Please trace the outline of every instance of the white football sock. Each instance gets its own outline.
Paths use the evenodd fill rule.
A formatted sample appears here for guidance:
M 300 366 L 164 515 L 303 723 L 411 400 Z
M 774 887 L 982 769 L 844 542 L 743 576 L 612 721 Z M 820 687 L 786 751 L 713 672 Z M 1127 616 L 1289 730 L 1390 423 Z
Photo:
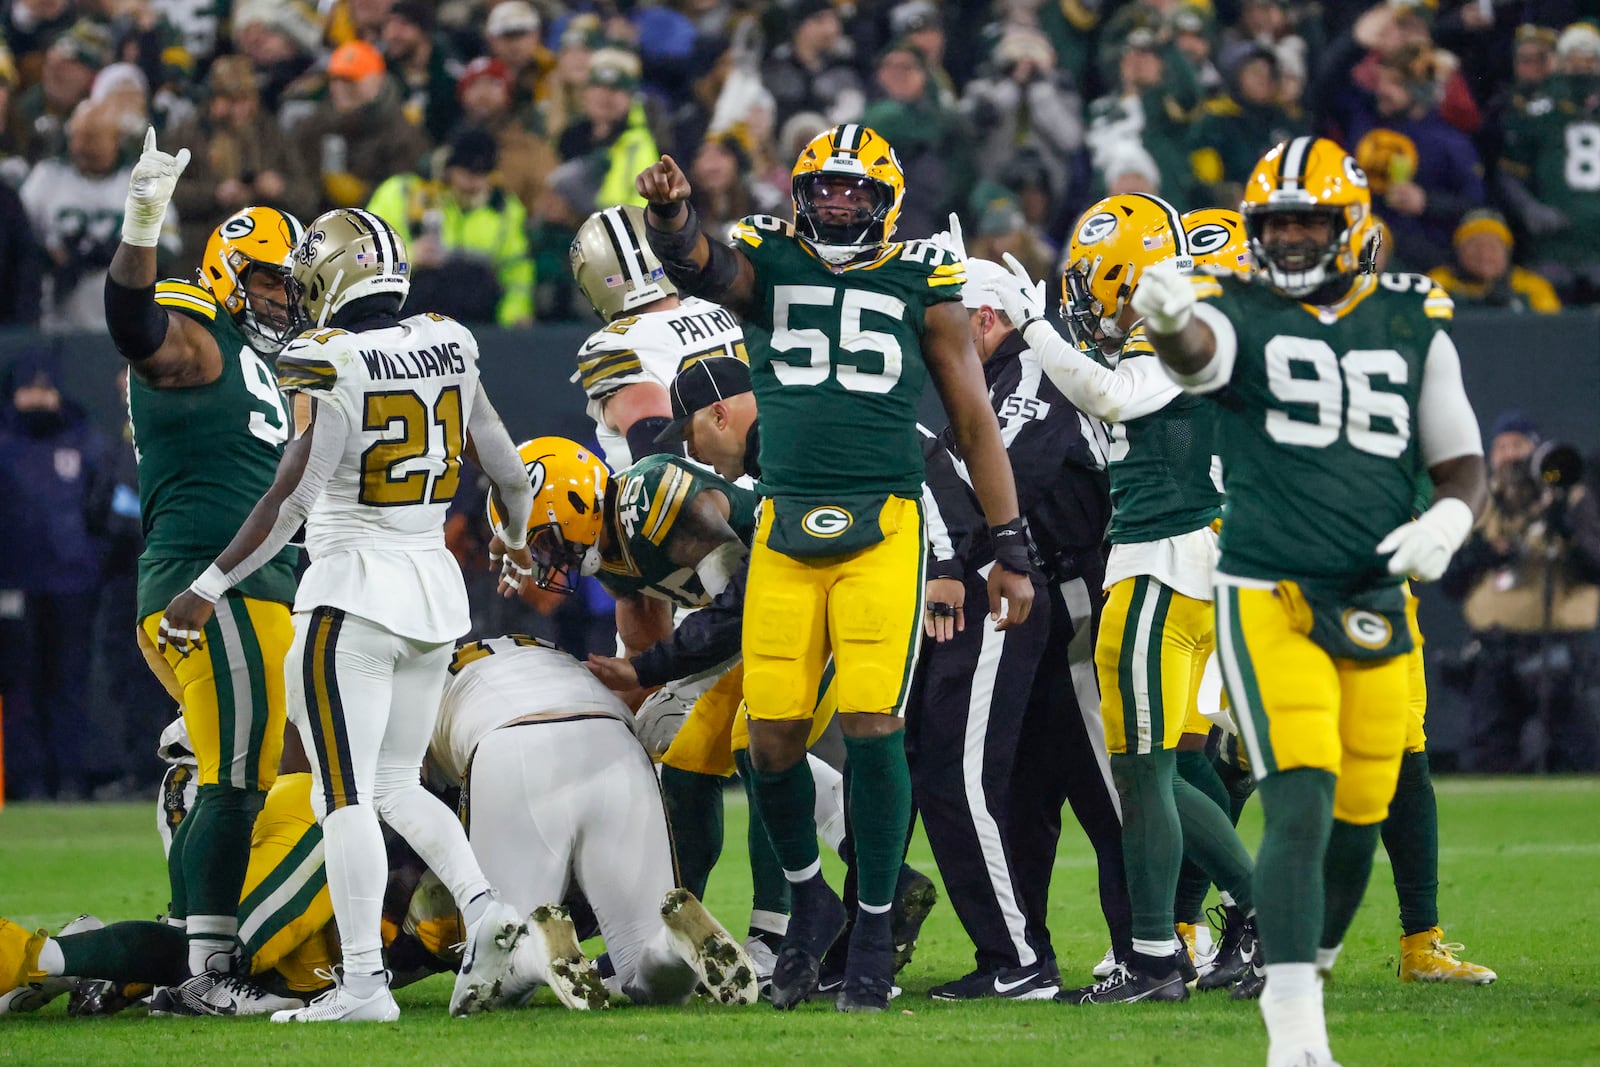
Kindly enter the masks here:
M 1315 965 L 1317 970 L 1323 974 L 1329 973 L 1334 967 L 1343 947 L 1342 943 L 1331 948 L 1319 948 L 1317 951 Z
M 634 975 L 626 977 L 620 975 L 627 995 L 636 1002 L 648 1004 L 685 1004 L 693 994 L 697 979 L 694 969 L 683 960 L 669 931 L 663 925 L 646 941 L 638 958 Z
M 64 975 L 64 956 L 55 938 L 49 938 L 41 949 L 37 961 L 38 970 L 50 977 L 58 977 Z
M 387 881 L 387 858 L 377 814 L 369 803 L 358 803 L 335 810 L 323 820 L 325 864 L 331 900 L 340 935 L 342 958 L 347 987 L 352 977 L 383 972 L 381 929 L 382 903 Z
M 238 921 L 236 915 L 209 916 L 205 915 L 190 915 L 187 920 L 186 929 L 189 973 L 196 976 L 210 970 L 219 973 L 232 973 L 235 953 L 238 946 Z
M 1280 1063 L 1300 1063 L 1306 1051 L 1331 1060 L 1323 1006 L 1322 981 L 1313 963 L 1266 964 L 1266 981 L 1260 1002 L 1261 1011 L 1269 1036 L 1268 1067 L 1275 1067 Z
M 758 931 L 774 933 L 781 936 L 786 933 L 789 920 L 789 916 L 781 913 L 763 910 L 753 909 L 750 916 L 749 927 L 752 931 Z
M 844 794 L 842 775 L 823 760 L 808 753 L 807 758 L 813 777 L 815 788 L 814 818 L 819 838 L 837 854 L 845 837 Z
M 459 905 L 464 905 L 491 888 L 478 863 L 459 820 L 444 803 L 414 781 L 407 787 L 385 792 L 376 805 L 383 820 L 403 838 L 449 890 Z

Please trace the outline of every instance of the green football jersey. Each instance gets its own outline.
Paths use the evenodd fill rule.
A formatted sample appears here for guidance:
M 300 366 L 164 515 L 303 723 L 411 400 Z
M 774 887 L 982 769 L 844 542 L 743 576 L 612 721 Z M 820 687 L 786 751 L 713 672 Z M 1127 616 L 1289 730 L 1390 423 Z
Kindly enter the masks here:
M 1552 258 L 1572 265 L 1592 258 L 1596 233 L 1600 233 L 1600 136 L 1600 110 L 1593 102 L 1593 89 L 1583 82 L 1558 75 L 1549 80 L 1543 90 L 1510 115 L 1505 125 L 1505 147 L 1501 167 L 1507 172 L 1525 181 L 1539 200 L 1564 213 L 1570 224 L 1555 232 L 1531 239 L 1536 259 Z
M 1316 309 L 1246 280 L 1227 277 L 1199 285 L 1202 297 L 1227 316 L 1237 333 L 1237 356 L 1230 383 L 1218 394 L 1221 455 L 1227 480 L 1219 570 L 1230 575 L 1269 580 L 1292 579 L 1341 594 L 1400 583 L 1374 549 L 1387 534 L 1413 517 L 1422 469 L 1416 416 L 1427 354 L 1435 336 L 1449 327 L 1454 307 L 1445 292 L 1421 274 L 1387 274 L 1363 278 L 1349 297 L 1335 308 Z
M 249 345 L 234 321 L 204 288 L 185 282 L 168 280 L 156 285 L 156 303 L 197 321 L 212 335 L 222 356 L 222 372 L 214 382 L 190 388 L 156 389 L 129 375 L 129 408 L 139 475 L 141 515 L 146 544 L 139 566 L 138 607 L 140 618 L 164 608 L 173 596 L 189 585 L 229 543 L 273 481 L 291 427 L 273 373 Z M 293 568 L 299 550 L 289 548 L 238 586 L 244 596 L 292 603 L 295 587 Z
M 753 388 L 760 409 L 762 493 L 775 496 L 817 496 L 882 493 L 916 497 L 922 489 L 923 465 L 916 415 L 928 374 L 921 350 L 925 310 L 933 304 L 960 299 L 965 264 L 945 250 L 922 240 L 890 244 L 876 259 L 839 269 L 823 262 L 796 237 L 791 223 L 759 214 L 742 220 L 734 230 L 734 246 L 755 267 L 758 307 L 745 325 Z
M 611 549 L 603 555 L 597 577 L 614 597 L 640 594 L 666 600 L 685 608 L 703 607 L 711 600 L 693 567 L 680 566 L 669 557 L 666 545 L 684 508 L 704 491 L 715 490 L 725 494 L 731 507 L 727 523 L 746 546 L 753 542 L 758 496 L 753 491 L 734 485 L 705 468 L 673 455 L 655 454 L 614 475 L 611 490 L 615 500 L 615 527 Z
M 1180 393 L 1158 411 L 1112 426 L 1108 467 L 1113 513 L 1108 535 L 1112 544 L 1134 544 L 1156 541 L 1196 531 L 1209 525 L 1221 515 L 1222 496 L 1211 476 L 1216 443 L 1216 407 L 1205 398 Z M 1159 360 L 1140 326 L 1135 326 L 1124 343 L 1118 363 L 1136 359 Z M 1169 380 L 1157 364 L 1151 364 L 1147 373 L 1160 382 Z

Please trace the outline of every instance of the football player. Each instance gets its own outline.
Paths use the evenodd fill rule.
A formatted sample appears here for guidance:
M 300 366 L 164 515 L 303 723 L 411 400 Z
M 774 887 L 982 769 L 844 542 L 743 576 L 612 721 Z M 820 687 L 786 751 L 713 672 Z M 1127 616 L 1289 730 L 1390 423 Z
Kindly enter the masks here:
M 289 292 L 297 324 L 309 327 L 279 358 L 279 380 L 305 419 L 304 429 L 287 448 L 272 486 L 216 561 L 166 607 L 164 646 L 186 657 L 226 592 L 279 552 L 303 521 L 312 562 L 298 589 L 287 681 L 289 712 L 313 761 L 314 802 L 327 842 L 328 880 L 341 938 L 342 971 L 336 988 L 301 1011 L 275 1013 L 274 1021 L 319 1022 L 398 1019 L 381 957 L 382 819 L 415 848 L 460 904 L 467 926 L 467 948 L 450 1005 L 453 1015 L 481 1010 L 525 929 L 521 916 L 495 897 L 451 811 L 418 783 L 418 773 L 436 717 L 454 641 L 471 625 L 460 568 L 442 543 L 443 516 L 458 487 L 462 454 L 472 454 L 492 482 L 507 521 L 502 591 L 510 593 L 532 569 L 525 536 L 532 491 L 515 448 L 478 379 L 476 342 L 469 330 L 440 315 L 399 316 L 410 284 L 406 249 L 391 227 L 367 211 L 340 208 L 317 218 L 294 250 Z
M 1405 751 L 1413 638 L 1406 617 L 1404 579 L 1437 580 L 1470 530 L 1487 494 L 1481 441 L 1448 328 L 1453 308 L 1447 295 L 1421 275 L 1373 275 L 1372 202 L 1365 174 L 1335 142 L 1301 136 L 1271 148 L 1249 179 L 1242 208 L 1257 270 L 1250 275 L 1192 280 L 1166 264 L 1148 270 L 1133 303 L 1167 372 L 1191 394 L 1227 393 L 1219 408 L 1221 453 L 1229 487 L 1216 590 L 1218 650 L 1230 699 L 1262 798 L 1265 825 L 1257 865 L 1260 938 L 1266 977 L 1260 1003 L 1269 1038 L 1268 1066 L 1333 1064 L 1322 1006 L 1322 984 L 1360 902 Z M 1412 504 L 1420 472 L 1432 475 L 1435 502 L 1413 520 Z
M 1095 985 L 1059 994 L 1065 1002 L 1089 1004 L 1186 999 L 1193 973 L 1186 945 L 1174 940 L 1173 910 L 1181 864 L 1185 851 L 1220 884 L 1229 913 L 1217 964 L 1199 983 L 1202 989 L 1230 985 L 1247 973 L 1253 942 L 1250 858 L 1223 808 L 1177 773 L 1177 751 L 1185 723 L 1195 710 L 1200 679 L 1214 644 L 1211 586 L 1222 494 L 1213 477 L 1214 414 L 1203 399 L 1186 396 L 1161 370 L 1130 301 L 1150 269 L 1163 263 L 1186 275 L 1195 267 L 1184 226 L 1173 206 L 1153 195 L 1120 193 L 1092 205 L 1080 218 L 1070 243 L 1061 289 L 1070 342 L 1043 319 L 1044 306 L 1013 256 L 1006 260 L 1022 284 L 995 288 L 998 297 L 1057 388 L 1080 409 L 1111 424 L 1109 464 L 1112 504 L 1105 582 L 1107 597 L 1095 655 L 1111 769 L 1121 802 L 1123 844 L 1133 916 L 1131 957 Z
M 294 550 L 284 548 L 218 601 L 192 656 L 160 654 L 162 607 L 203 572 L 270 484 L 291 429 L 270 363 L 291 334 L 285 287 L 290 253 L 303 231 L 297 219 L 273 208 L 246 207 L 233 214 L 211 233 L 196 282 L 156 279 L 157 245 L 163 219 L 190 152 L 161 153 L 150 130 L 131 176 L 119 243 L 105 285 L 106 320 L 113 343 L 130 364 L 129 408 L 137 455 L 145 548 L 138 566 L 138 641 L 153 672 L 181 707 L 199 764 L 199 790 L 192 818 L 185 820 L 169 856 L 172 921 L 186 931 L 188 972 L 201 987 L 234 970 L 240 954 L 236 910 L 249 861 L 251 827 L 277 772 L 284 729 L 284 660 L 292 637 L 288 605 L 295 595 Z
M 773 1006 L 792 1009 L 817 989 L 821 957 L 846 924 L 847 911 L 819 872 L 813 781 L 804 757 L 817 691 L 830 652 L 836 664 L 840 719 L 850 762 L 851 834 L 859 869 L 859 902 L 838 1009 L 884 1011 L 892 989 L 894 950 L 890 917 L 910 820 L 910 795 L 901 713 L 919 639 L 925 543 L 920 505 L 922 460 L 915 412 L 930 370 L 943 398 L 998 546 L 989 586 L 991 612 L 1007 626 L 1026 617 L 1033 595 L 1026 527 L 1018 512 L 1011 473 L 960 303 L 962 266 L 935 244 L 891 240 L 904 191 L 904 176 L 889 144 L 868 127 L 848 123 L 825 131 L 803 149 L 792 176 L 796 224 L 753 215 L 735 227 L 735 248 L 704 237 L 682 171 L 667 155 L 637 176 L 636 188 L 647 201 L 647 239 L 680 291 L 718 301 L 761 329 L 748 340 L 755 397 L 762 413 L 761 486 L 764 494 L 751 556 L 743 631 L 744 680 L 758 803 L 793 891 L 794 910 L 773 977 Z

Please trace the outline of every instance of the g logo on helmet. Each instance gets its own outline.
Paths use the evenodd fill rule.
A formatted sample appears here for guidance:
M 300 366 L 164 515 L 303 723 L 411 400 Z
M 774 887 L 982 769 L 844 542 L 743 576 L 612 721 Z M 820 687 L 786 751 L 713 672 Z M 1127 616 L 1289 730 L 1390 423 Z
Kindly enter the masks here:
M 1341 618 L 1346 634 L 1356 645 L 1371 650 L 1378 650 L 1386 647 L 1391 641 L 1393 634 L 1392 626 L 1387 619 L 1377 613 L 1362 609 L 1351 608 L 1346 610 Z
M 842 535 L 853 523 L 853 518 L 850 513 L 841 508 L 832 505 L 817 507 L 806 513 L 802 520 L 802 528 L 811 535 L 820 538 L 829 539 Z
M 544 485 L 546 478 L 546 471 L 542 460 L 535 460 L 525 465 L 533 493 L 537 497 Z
M 1081 225 L 1077 234 L 1077 242 L 1082 245 L 1093 245 L 1108 238 L 1116 230 L 1118 219 L 1110 212 L 1099 212 L 1086 219 Z
M 244 238 L 254 231 L 256 225 L 254 219 L 246 212 L 239 212 L 225 221 L 221 228 L 221 233 L 224 238 L 232 240 L 238 240 Z
M 1195 256 L 1211 254 L 1225 247 L 1231 238 L 1231 233 L 1226 226 L 1215 223 L 1205 223 L 1189 231 L 1186 236 L 1190 252 Z
M 1369 183 L 1366 173 L 1354 159 L 1347 155 L 1344 159 L 1344 167 L 1346 175 L 1352 184 L 1360 188 L 1367 188 Z

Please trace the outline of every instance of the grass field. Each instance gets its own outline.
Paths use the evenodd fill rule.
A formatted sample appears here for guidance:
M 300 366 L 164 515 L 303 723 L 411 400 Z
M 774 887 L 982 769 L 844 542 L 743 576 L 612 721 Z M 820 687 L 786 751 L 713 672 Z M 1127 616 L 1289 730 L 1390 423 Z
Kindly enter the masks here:
M 564 1012 L 544 995 L 528 1010 L 457 1021 L 445 1016 L 449 979 L 440 976 L 399 993 L 404 1015 L 396 1026 L 276 1027 L 264 1020 L 68 1019 L 61 1000 L 36 1016 L 0 1017 L 0 1062 L 32 1064 L 376 1064 L 756 1064 L 1180 1064 L 1203 1067 L 1264 1062 L 1265 1040 L 1256 1005 L 1231 1003 L 1224 994 L 1199 995 L 1183 1005 L 1088 1009 L 1046 1003 L 935 1004 L 925 997 L 929 986 L 970 970 L 970 948 L 947 905 L 941 904 L 925 928 L 916 958 L 900 978 L 906 993 L 879 1017 L 840 1017 L 824 1002 L 781 1016 L 764 1005 L 743 1009 L 616 1009 L 599 1016 Z M 1395 977 L 1398 935 L 1394 895 L 1383 853 L 1326 999 L 1334 1049 L 1344 1065 L 1600 1064 L 1600 830 L 1600 779 L 1451 781 L 1439 785 L 1442 832 L 1441 906 L 1448 935 L 1468 942 L 1470 958 L 1496 968 L 1501 980 L 1487 989 L 1402 986 Z M 0 811 L 0 913 L 24 924 L 54 928 L 84 910 L 109 919 L 154 917 L 166 899 L 152 806 L 21 806 Z M 1084 981 L 1107 945 L 1094 897 L 1091 853 L 1071 828 L 1058 859 L 1051 922 L 1066 977 Z M 744 810 L 730 793 L 726 856 L 713 878 L 708 903 L 737 932 L 748 911 L 748 874 L 739 870 Z M 927 846 L 919 837 L 910 861 L 933 874 Z M 1256 837 L 1252 806 L 1246 836 Z

